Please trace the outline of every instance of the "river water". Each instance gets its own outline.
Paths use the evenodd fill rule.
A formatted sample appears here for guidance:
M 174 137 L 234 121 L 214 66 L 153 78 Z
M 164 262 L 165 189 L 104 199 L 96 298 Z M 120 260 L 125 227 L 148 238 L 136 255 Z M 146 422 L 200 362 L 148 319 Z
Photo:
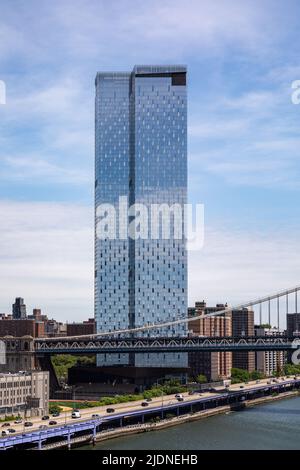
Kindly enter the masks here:
M 280 400 L 270 404 L 261 405 L 241 411 L 211 417 L 197 421 L 158 431 L 139 434 L 98 443 L 94 448 L 96 450 L 181 450 L 248 449 L 300 449 L 300 397 L 295 397 L 288 399 Z M 93 449 L 91 446 L 80 449 Z

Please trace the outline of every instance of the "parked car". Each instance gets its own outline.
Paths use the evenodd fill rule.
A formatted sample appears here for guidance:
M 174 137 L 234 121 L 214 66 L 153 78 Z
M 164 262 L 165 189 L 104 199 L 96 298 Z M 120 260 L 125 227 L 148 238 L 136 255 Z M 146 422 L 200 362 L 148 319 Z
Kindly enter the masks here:
M 33 426 L 33 423 L 28 421 L 24 423 L 24 427 L 29 427 Z
M 115 411 L 115 409 L 113 408 L 107 408 L 106 411 L 108 413 L 114 413 Z
M 43 421 L 48 420 L 49 420 L 49 416 L 47 415 L 43 416 L 42 419 Z
M 150 404 L 146 401 L 143 401 L 141 404 L 142 407 L 145 407 L 149 405 Z
M 100 418 L 100 415 L 98 414 L 92 414 L 92 416 L 90 416 L 94 419 L 96 419 Z
M 57 421 L 53 420 L 50 420 L 49 423 L 50 427 L 52 425 L 57 425 Z
M 81 416 L 80 411 L 78 410 L 73 410 L 71 415 L 72 419 L 80 418 Z

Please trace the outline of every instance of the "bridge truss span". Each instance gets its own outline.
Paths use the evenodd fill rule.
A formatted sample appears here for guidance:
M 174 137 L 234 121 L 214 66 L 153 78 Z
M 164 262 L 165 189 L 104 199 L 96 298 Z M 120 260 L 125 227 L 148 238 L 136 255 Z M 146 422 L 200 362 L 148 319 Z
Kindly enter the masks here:
M 300 343 L 300 338 L 290 338 L 282 336 L 260 337 L 196 337 L 166 337 L 132 338 L 83 340 L 71 340 L 66 337 L 65 340 L 59 340 L 53 339 L 50 341 L 37 340 L 35 343 L 35 350 L 38 355 L 59 354 L 86 354 L 135 353 L 154 353 L 161 352 L 165 353 L 203 351 L 203 352 L 230 351 L 281 351 L 294 349 L 294 343 L 297 339 Z

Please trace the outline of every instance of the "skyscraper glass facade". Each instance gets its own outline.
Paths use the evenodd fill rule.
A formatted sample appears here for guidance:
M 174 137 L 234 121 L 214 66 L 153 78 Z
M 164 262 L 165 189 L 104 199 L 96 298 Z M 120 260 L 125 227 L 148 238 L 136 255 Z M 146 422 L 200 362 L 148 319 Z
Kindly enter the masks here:
M 172 319 L 187 315 L 187 257 L 184 233 L 180 239 L 172 236 L 177 214 L 172 212 L 169 237 L 165 236 L 160 228 L 154 237 L 151 231 L 150 215 L 153 205 L 163 205 L 170 208 L 175 204 L 182 208 L 187 201 L 187 113 L 186 68 L 182 66 L 136 66 L 131 73 L 98 73 L 96 79 L 96 167 L 95 198 L 96 208 L 101 204 L 111 204 L 118 208 L 120 197 L 126 196 L 129 206 L 135 205 L 135 215 L 139 204 L 148 209 L 149 219 L 148 231 L 133 240 L 129 237 L 110 237 L 103 239 L 95 238 L 95 314 L 98 332 L 117 330 L 121 328 L 136 327 Z M 138 366 L 168 366 L 181 367 L 187 364 L 186 354 L 139 354 L 132 358 L 127 355 L 114 355 L 99 357 L 98 364 L 134 364 Z M 185 324 L 141 333 L 154 336 L 176 336 L 186 334 Z M 128 221 L 116 218 L 116 232 Z

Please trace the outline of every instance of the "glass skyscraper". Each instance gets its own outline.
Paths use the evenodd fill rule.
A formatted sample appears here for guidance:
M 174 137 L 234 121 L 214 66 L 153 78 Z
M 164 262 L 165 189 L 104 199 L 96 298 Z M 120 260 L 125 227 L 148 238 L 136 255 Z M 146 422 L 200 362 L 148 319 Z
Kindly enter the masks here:
M 96 77 L 96 100 L 95 185 L 96 227 L 99 220 L 98 206 L 109 204 L 118 210 L 121 196 L 127 203 L 127 208 L 135 206 L 135 215 L 141 215 L 137 207 L 141 204 L 148 209 L 149 227 L 138 237 L 124 236 L 124 226 L 132 221 L 133 213 L 129 212 L 128 218 L 117 217 L 115 223 L 117 237 L 109 236 L 103 238 L 95 237 L 95 315 L 98 333 L 170 320 L 187 315 L 187 257 L 185 236 L 179 237 L 172 236 L 177 215 L 171 211 L 170 237 L 166 236 L 160 226 L 153 237 L 151 230 L 151 210 L 154 205 L 183 208 L 187 201 L 187 111 L 186 68 L 182 66 L 135 66 L 132 72 L 98 73 Z M 185 367 L 187 363 L 187 354 L 151 354 L 98 356 L 98 365 L 127 364 L 151 367 Z M 186 335 L 185 324 L 144 332 L 138 334 L 156 336 L 175 336 Z M 161 222 L 165 216 L 160 212 Z

